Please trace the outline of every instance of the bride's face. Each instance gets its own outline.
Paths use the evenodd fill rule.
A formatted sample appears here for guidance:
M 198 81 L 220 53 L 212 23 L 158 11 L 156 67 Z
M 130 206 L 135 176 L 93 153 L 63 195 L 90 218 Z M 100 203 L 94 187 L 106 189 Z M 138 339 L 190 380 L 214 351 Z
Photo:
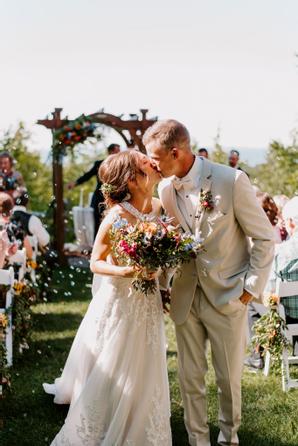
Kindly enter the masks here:
M 159 183 L 161 179 L 161 175 L 157 170 L 153 164 L 149 157 L 144 154 L 140 154 L 139 157 L 139 166 L 140 170 L 145 174 L 143 175 L 138 175 L 137 177 L 137 181 L 140 186 L 144 185 L 142 186 L 152 187 L 158 183 Z

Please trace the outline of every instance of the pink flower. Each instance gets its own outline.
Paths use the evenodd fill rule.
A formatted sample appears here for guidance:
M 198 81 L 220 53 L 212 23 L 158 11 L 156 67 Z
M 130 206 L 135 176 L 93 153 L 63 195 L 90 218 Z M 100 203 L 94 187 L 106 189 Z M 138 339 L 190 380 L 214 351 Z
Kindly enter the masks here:
M 130 246 L 125 240 L 121 240 L 119 243 L 119 246 L 122 251 L 131 257 L 136 257 L 137 244 L 135 243 L 134 243 Z

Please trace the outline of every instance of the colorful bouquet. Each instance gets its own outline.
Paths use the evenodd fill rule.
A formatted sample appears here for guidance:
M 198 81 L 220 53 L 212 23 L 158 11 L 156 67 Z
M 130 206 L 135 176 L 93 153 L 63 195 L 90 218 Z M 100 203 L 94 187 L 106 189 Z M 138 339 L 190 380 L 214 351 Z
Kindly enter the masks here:
M 156 281 L 148 277 L 148 273 L 156 272 L 160 269 L 164 271 L 169 268 L 175 267 L 196 257 L 197 253 L 203 249 L 202 241 L 190 234 L 184 233 L 170 225 L 167 218 L 157 220 L 153 222 L 145 221 L 140 221 L 134 225 L 128 223 L 126 219 L 118 218 L 113 225 L 110 232 L 113 254 L 120 264 L 128 266 L 134 266 L 136 269 L 136 276 L 133 281 L 133 285 L 135 289 L 140 291 L 147 295 L 155 291 L 157 286 Z

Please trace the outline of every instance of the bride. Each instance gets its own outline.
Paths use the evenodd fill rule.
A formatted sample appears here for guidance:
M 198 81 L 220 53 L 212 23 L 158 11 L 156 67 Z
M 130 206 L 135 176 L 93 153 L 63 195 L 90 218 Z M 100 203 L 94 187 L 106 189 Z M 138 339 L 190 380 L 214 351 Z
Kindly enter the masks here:
M 122 218 L 133 224 L 140 220 L 154 220 L 160 212 L 159 202 L 152 197 L 153 188 L 160 181 L 160 175 L 151 165 L 149 158 L 137 151 L 127 151 L 107 158 L 100 167 L 99 175 L 106 188 L 105 197 L 108 211 L 98 231 L 91 258 L 91 271 L 102 276 L 99 288 L 91 302 L 74 341 L 62 375 L 55 383 L 52 389 L 45 389 L 55 394 L 55 402 L 65 403 L 71 402 L 68 414 L 63 426 L 53 441 L 52 446 L 99 446 L 167 446 L 171 445 L 169 391 L 166 364 L 166 346 L 161 299 L 159 291 L 146 296 L 133 288 L 132 281 L 136 271 L 133 267 L 120 265 L 112 258 L 109 231 L 118 218 Z M 152 280 L 157 280 L 156 275 L 151 273 Z

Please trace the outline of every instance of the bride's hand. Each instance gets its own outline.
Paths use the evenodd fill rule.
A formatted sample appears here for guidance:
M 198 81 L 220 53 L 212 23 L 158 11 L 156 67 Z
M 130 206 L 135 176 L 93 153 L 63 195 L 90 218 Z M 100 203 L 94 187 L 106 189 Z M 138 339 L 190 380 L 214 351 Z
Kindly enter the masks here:
M 137 272 L 136 268 L 133 266 L 124 266 L 122 267 L 121 268 L 121 276 L 123 277 L 127 277 L 127 278 L 131 277 L 135 277 Z
M 161 272 L 161 271 L 160 267 L 159 269 L 154 271 L 146 269 L 147 268 L 142 268 L 139 272 L 140 276 L 145 279 L 148 280 L 154 280 L 158 278 Z

